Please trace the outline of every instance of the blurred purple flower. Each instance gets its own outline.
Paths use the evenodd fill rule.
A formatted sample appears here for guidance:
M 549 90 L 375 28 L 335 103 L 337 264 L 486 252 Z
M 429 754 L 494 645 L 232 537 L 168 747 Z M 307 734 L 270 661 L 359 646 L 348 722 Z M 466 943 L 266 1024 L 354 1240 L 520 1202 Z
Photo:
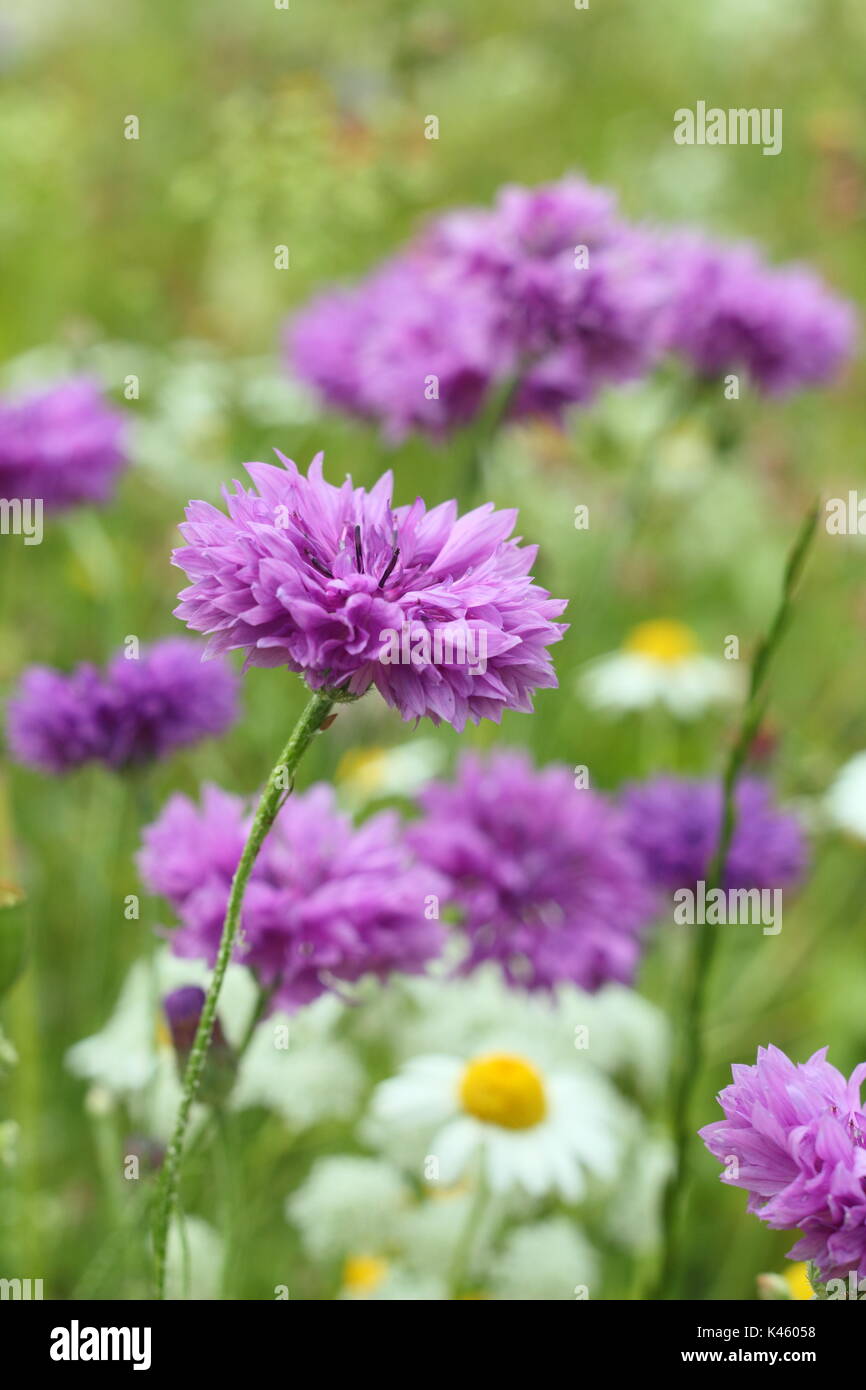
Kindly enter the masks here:
M 122 653 L 112 659 L 104 673 L 86 663 L 67 674 L 45 666 L 28 668 L 8 704 L 7 731 L 11 751 L 17 761 L 57 775 L 96 759 L 116 769 L 145 763 L 166 757 L 177 749 L 224 731 L 237 717 L 238 679 L 225 663 L 203 663 L 200 645 L 185 638 L 171 638 L 152 644 L 135 660 Z
M 492 209 L 467 209 L 438 218 L 405 250 L 351 290 L 325 294 L 299 313 L 287 329 L 287 348 L 297 373 L 319 391 L 326 403 L 381 422 L 385 436 L 396 441 L 414 427 L 440 437 L 477 416 L 493 387 L 521 377 L 511 404 L 512 415 L 543 414 L 558 418 L 566 405 L 589 400 L 604 383 L 629 379 L 645 371 L 658 353 L 665 281 L 649 243 L 617 218 L 612 194 L 573 177 L 535 189 L 504 187 Z
M 394 970 L 417 974 L 441 951 L 443 935 L 439 922 L 424 915 L 431 895 L 441 895 L 443 886 L 436 872 L 412 862 L 394 812 L 379 813 L 357 828 L 336 806 L 332 788 L 321 784 L 291 796 L 282 808 L 252 870 L 242 912 L 242 940 L 235 957 L 254 971 L 261 984 L 274 991 L 273 1007 L 295 1009 L 344 982 L 353 982 L 370 973 L 384 979 Z M 233 874 L 252 819 L 243 801 L 211 786 L 203 789 L 201 809 L 184 796 L 174 795 L 144 834 L 137 864 L 147 888 L 168 898 L 181 923 L 171 938 L 177 955 L 203 958 L 212 964 L 217 954 Z
M 669 347 L 688 359 L 700 375 L 710 377 L 745 369 L 758 388 L 770 394 L 782 394 L 833 380 L 854 350 L 858 324 L 852 305 L 830 291 L 808 267 L 796 265 L 770 267 L 749 244 L 720 245 L 688 232 L 660 238 L 658 253 L 671 278 L 671 299 L 665 336 Z
M 60 509 L 80 503 L 107 501 L 118 473 L 126 464 L 123 440 L 124 420 L 122 413 L 106 403 L 97 383 L 83 376 L 16 398 L 0 398 L 0 497 L 42 499 L 46 508 Z
M 851 1269 L 866 1277 L 866 1117 L 861 1110 L 860 1088 L 866 1073 L 866 1062 L 856 1066 L 849 1081 L 826 1060 L 826 1047 L 815 1053 L 806 1063 L 795 1065 L 782 1051 L 772 1046 L 758 1049 L 756 1066 L 733 1065 L 733 1082 L 717 1096 L 726 1117 L 698 1131 L 710 1152 L 726 1167 L 721 1180 L 749 1192 L 748 1209 L 775 1230 L 801 1229 L 803 1237 L 788 1253 L 791 1259 L 815 1261 L 823 1280 L 845 1276 Z
M 650 881 L 666 891 L 692 887 L 707 877 L 721 832 L 722 791 L 718 782 L 663 776 L 641 783 L 625 784 L 621 794 L 625 838 L 641 858 Z M 723 884 L 726 889 L 781 889 L 796 885 L 806 871 L 809 856 L 805 836 L 795 816 L 777 810 L 767 784 L 749 777 L 740 780 L 735 795 L 737 816 Z
M 550 989 L 565 981 L 593 991 L 608 981 L 631 982 L 639 958 L 642 934 L 652 918 L 655 898 L 646 881 L 640 861 L 623 838 L 620 813 L 589 789 L 576 789 L 571 772 L 559 764 L 536 770 L 522 752 L 497 753 L 485 763 L 472 754 L 462 757 L 454 782 L 433 782 L 419 797 L 424 816 L 407 830 L 409 841 L 421 858 L 443 874 L 450 883 L 448 898 L 457 908 L 470 947 L 462 968 L 466 973 L 486 960 L 498 961 L 509 984 L 529 989 Z
M 351 288 L 321 295 L 299 312 L 286 328 L 286 351 L 296 373 L 330 405 L 380 423 L 385 437 L 395 442 L 415 428 L 440 438 L 476 417 L 498 389 L 511 382 L 510 416 L 540 415 L 558 420 L 566 406 L 589 402 L 601 387 L 642 376 L 670 350 L 685 356 L 702 377 L 743 369 L 767 393 L 780 393 L 831 380 L 853 349 L 857 326 L 853 309 L 804 266 L 769 267 L 750 246 L 718 244 L 687 231 L 657 232 L 632 225 L 620 217 L 612 194 L 573 176 L 538 188 L 504 187 L 492 207 L 463 209 L 440 216 L 392 258 Z
M 206 999 L 205 990 L 193 985 L 178 988 L 163 998 L 162 1005 L 175 1053 L 179 1073 L 183 1075 L 192 1050 Z M 234 1080 L 234 1057 L 218 1016 L 212 1028 L 206 1068 L 200 1093 L 200 1099 L 213 1101 L 222 1097 L 230 1090 Z
M 428 511 L 420 498 L 410 506 L 391 507 L 393 476 L 387 472 L 368 493 L 347 478 L 340 488 L 323 480 L 321 455 L 314 460 L 306 477 L 280 455 L 285 468 L 255 462 L 245 466 L 257 490 L 224 491 L 229 516 L 205 501 L 191 502 L 180 529 L 188 545 L 175 551 L 172 559 L 192 580 L 175 612 L 193 630 L 211 634 L 210 653 L 244 649 L 248 665 L 283 666 L 302 674 L 311 689 L 339 689 L 358 696 L 374 684 L 388 704 L 408 720 L 423 716 L 463 729 L 467 719 L 499 721 L 504 709 L 531 711 L 534 690 L 557 685 L 548 646 L 561 639 L 565 628 L 551 621 L 563 613 L 566 601 L 553 599 L 529 577 L 537 549 L 510 538 L 518 514 L 486 504 L 458 518 L 453 500 Z M 442 643 L 447 634 L 454 640 L 449 654 Z

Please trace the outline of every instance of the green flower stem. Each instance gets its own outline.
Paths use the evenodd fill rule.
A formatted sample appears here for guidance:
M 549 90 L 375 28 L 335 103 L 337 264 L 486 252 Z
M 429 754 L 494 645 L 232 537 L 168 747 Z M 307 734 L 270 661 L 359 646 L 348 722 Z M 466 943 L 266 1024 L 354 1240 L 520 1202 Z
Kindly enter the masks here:
M 699 926 L 692 960 L 678 1055 L 674 1069 L 671 1107 L 674 1142 L 674 1164 L 664 1192 L 662 1208 L 663 1250 L 659 1277 L 650 1298 L 672 1298 L 678 1251 L 679 1227 L 688 1184 L 693 1133 L 690 1116 L 695 1085 L 701 1074 L 704 1060 L 704 1012 L 707 992 L 718 941 L 718 928 L 705 921 Z M 771 663 L 790 621 L 795 593 L 817 526 L 820 502 L 815 502 L 801 526 L 787 561 L 780 601 L 770 629 L 755 653 L 742 719 L 724 771 L 722 824 L 717 848 L 707 874 L 707 892 L 723 886 L 726 863 L 736 824 L 736 784 L 767 707 L 766 689 Z
M 494 441 L 505 420 L 522 383 L 526 368 L 530 364 L 520 364 L 514 373 L 491 390 L 479 417 L 468 430 L 469 447 L 465 478 L 466 493 L 473 503 L 486 500 L 484 495 L 486 486 L 486 463 Z
M 471 1260 L 474 1243 L 487 1207 L 489 1193 L 486 1177 L 482 1170 L 479 1174 L 476 1190 L 470 1202 L 468 1214 L 455 1249 L 449 1274 L 449 1295 L 452 1300 L 459 1299 L 464 1288 L 468 1268 Z
M 346 698 L 324 689 L 312 695 L 269 777 L 258 804 L 250 832 L 233 879 L 216 962 L 184 1075 L 182 1095 L 174 1131 L 161 1169 L 156 1193 L 152 1232 L 155 1266 L 156 1297 L 161 1300 L 165 1297 L 166 1254 L 170 1222 L 177 1200 L 183 1157 L 184 1141 L 196 1092 L 199 1088 L 211 1041 L 219 996 L 238 932 L 244 894 L 254 863 L 285 798 L 291 791 L 294 773 L 304 753 L 330 713 L 336 700 Z

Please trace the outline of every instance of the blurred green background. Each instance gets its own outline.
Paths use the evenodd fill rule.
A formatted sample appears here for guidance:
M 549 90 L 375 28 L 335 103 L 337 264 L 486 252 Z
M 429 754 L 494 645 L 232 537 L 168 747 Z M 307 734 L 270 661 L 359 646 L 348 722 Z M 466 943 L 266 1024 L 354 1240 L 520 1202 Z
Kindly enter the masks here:
M 322 447 L 330 475 L 368 483 L 393 462 L 397 501 L 465 496 L 466 449 L 411 441 L 389 456 L 373 429 L 320 414 L 279 368 L 280 324 L 317 287 L 364 272 L 437 209 L 490 199 L 503 182 L 533 183 L 575 170 L 614 189 L 633 218 L 693 222 L 719 235 L 760 240 L 771 259 L 805 258 L 838 289 L 863 302 L 866 123 L 862 100 L 866 12 L 859 0 L 591 1 L 586 11 L 565 0 L 442 0 L 437 5 L 397 0 L 293 0 L 285 11 L 264 0 L 125 0 L 119 5 L 20 0 L 0 26 L 0 255 L 7 284 L 0 336 L 3 387 L 94 366 L 119 402 L 127 375 L 139 376 L 131 467 L 112 506 L 48 523 L 41 547 L 3 546 L 0 684 L 4 696 L 27 663 L 103 660 L 131 633 L 146 641 L 178 630 L 171 613 L 180 578 L 167 561 L 188 498 L 217 499 L 220 484 L 277 446 L 303 465 Z M 731 735 L 721 716 L 681 728 L 664 719 L 611 722 L 590 714 L 573 691 L 576 670 L 644 618 L 672 616 L 692 625 L 712 652 L 733 632 L 748 652 L 773 611 L 786 548 L 814 492 L 842 497 L 863 478 L 862 364 L 836 389 L 783 404 L 743 402 L 741 433 L 720 450 L 711 415 L 697 411 L 662 429 L 665 382 L 615 393 L 572 419 L 568 432 L 515 428 L 500 438 L 487 475 L 492 498 L 521 508 L 520 533 L 541 545 L 538 581 L 570 599 L 570 632 L 555 653 L 561 690 L 540 695 L 537 713 L 458 736 L 438 733 L 452 755 L 458 743 L 529 745 L 538 759 L 587 764 L 599 787 L 662 768 L 718 773 Z M 140 922 L 123 919 L 124 896 L 140 890 L 131 857 L 142 821 L 175 787 L 192 792 L 204 777 L 246 793 L 259 783 L 302 705 L 296 678 L 254 671 L 244 681 L 246 718 L 225 739 L 176 758 L 138 788 L 92 769 L 58 782 L 16 768 L 2 770 L 4 878 L 23 882 L 32 961 L 1 1013 L 21 1060 L 0 1085 L 0 1116 L 19 1123 L 18 1163 L 0 1164 L 0 1272 L 44 1277 L 47 1297 L 67 1298 L 93 1279 L 100 1297 L 140 1295 L 147 1271 L 111 1292 L 92 1273 L 112 1226 L 79 1084 L 62 1069 L 66 1048 L 103 1025 L 126 969 L 148 946 L 161 906 L 143 897 Z M 716 1117 L 713 1098 L 733 1061 L 753 1061 L 755 1045 L 774 1041 L 799 1061 L 825 1042 L 844 1071 L 866 1055 L 866 848 L 818 833 L 813 874 L 778 937 L 728 937 L 713 989 L 702 1123 Z M 863 543 L 821 533 L 773 683 L 774 779 L 784 797 L 810 807 L 848 756 L 865 746 Z M 745 1216 L 743 1194 L 718 1188 L 716 1163 L 699 1151 L 687 1279 L 695 1297 L 753 1298 L 755 1273 L 780 1267 L 790 1241 Z M 253 1299 L 280 1280 L 291 1235 L 279 1211 L 308 1154 L 285 1155 L 277 1127 L 253 1121 L 237 1178 L 246 1236 L 225 1292 Z M 676 147 L 672 112 L 702 99 L 713 105 L 782 107 L 785 148 L 776 159 L 753 147 Z M 305 765 L 304 780 L 333 773 L 348 747 L 403 743 L 412 731 L 373 699 L 345 712 Z M 645 967 L 643 987 L 666 1008 L 677 992 L 668 936 Z M 590 531 L 574 530 L 574 506 L 590 505 Z M 290 269 L 274 269 L 276 246 L 289 246 Z M 423 138 L 427 115 L 439 117 L 439 140 Z M 139 139 L 123 138 L 127 116 L 138 116 Z

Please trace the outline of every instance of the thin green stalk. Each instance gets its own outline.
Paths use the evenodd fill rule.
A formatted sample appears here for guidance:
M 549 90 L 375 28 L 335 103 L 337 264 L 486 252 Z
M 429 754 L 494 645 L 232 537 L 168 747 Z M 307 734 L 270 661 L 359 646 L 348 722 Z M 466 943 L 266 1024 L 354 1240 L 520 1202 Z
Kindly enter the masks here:
M 488 453 L 497 434 L 504 422 L 523 380 L 527 364 L 521 364 L 512 375 L 496 386 L 490 393 L 479 418 L 468 432 L 470 443 L 465 483 L 467 495 L 472 499 L 483 501 L 485 488 L 485 466 Z
M 276 980 L 269 988 L 259 986 L 257 997 L 245 1030 L 235 1054 L 235 1064 L 238 1065 L 245 1055 L 251 1043 L 259 1024 L 263 1018 L 270 1002 L 279 987 L 280 980 Z
M 671 1296 L 678 1254 L 679 1228 L 688 1184 L 693 1133 L 690 1118 L 694 1088 L 703 1068 L 705 1042 L 704 1013 L 707 992 L 718 941 L 718 929 L 705 920 L 698 928 L 683 1019 L 678 1057 L 674 1071 L 671 1109 L 674 1140 L 674 1164 L 663 1195 L 663 1251 L 658 1281 L 649 1297 L 659 1299 Z M 726 863 L 736 824 L 736 784 L 762 719 L 767 703 L 767 683 L 771 664 L 789 623 L 796 590 L 817 527 L 820 501 L 814 502 L 797 535 L 786 566 L 780 601 L 769 631 L 757 649 L 752 665 L 748 692 L 738 732 L 724 771 L 722 824 L 716 851 L 707 873 L 707 891 L 723 887 Z
M 486 1179 L 482 1171 L 479 1175 L 477 1187 L 469 1207 L 466 1221 L 454 1252 L 449 1277 L 450 1298 L 454 1300 L 460 1297 L 472 1253 L 472 1248 L 487 1206 L 488 1190 Z
M 344 698 L 332 691 L 319 691 L 312 695 L 271 773 L 258 804 L 250 832 L 233 879 L 216 962 L 183 1079 L 182 1095 L 174 1131 L 162 1167 L 156 1192 L 152 1232 L 154 1253 L 156 1297 L 163 1300 L 165 1294 L 166 1256 L 169 1226 L 178 1195 L 185 1136 L 195 1095 L 199 1087 L 211 1042 L 219 996 L 238 932 L 245 890 L 256 858 L 286 796 L 291 790 L 295 770 L 317 731 L 322 727 L 336 700 Z

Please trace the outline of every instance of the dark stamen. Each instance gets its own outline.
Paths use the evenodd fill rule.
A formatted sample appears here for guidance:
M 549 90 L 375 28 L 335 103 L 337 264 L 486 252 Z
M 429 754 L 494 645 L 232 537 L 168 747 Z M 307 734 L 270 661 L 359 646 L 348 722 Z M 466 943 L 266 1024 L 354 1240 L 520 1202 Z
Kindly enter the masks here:
M 333 573 L 307 549 L 305 553 L 309 563 L 317 572 L 330 579 L 334 578 Z
M 378 588 L 383 589 L 393 570 L 397 562 L 400 552 L 399 546 L 396 546 L 388 564 L 378 583 Z
M 359 524 L 356 524 L 354 530 L 354 540 L 357 571 L 362 574 L 364 573 L 363 557 L 361 543 L 361 529 Z

